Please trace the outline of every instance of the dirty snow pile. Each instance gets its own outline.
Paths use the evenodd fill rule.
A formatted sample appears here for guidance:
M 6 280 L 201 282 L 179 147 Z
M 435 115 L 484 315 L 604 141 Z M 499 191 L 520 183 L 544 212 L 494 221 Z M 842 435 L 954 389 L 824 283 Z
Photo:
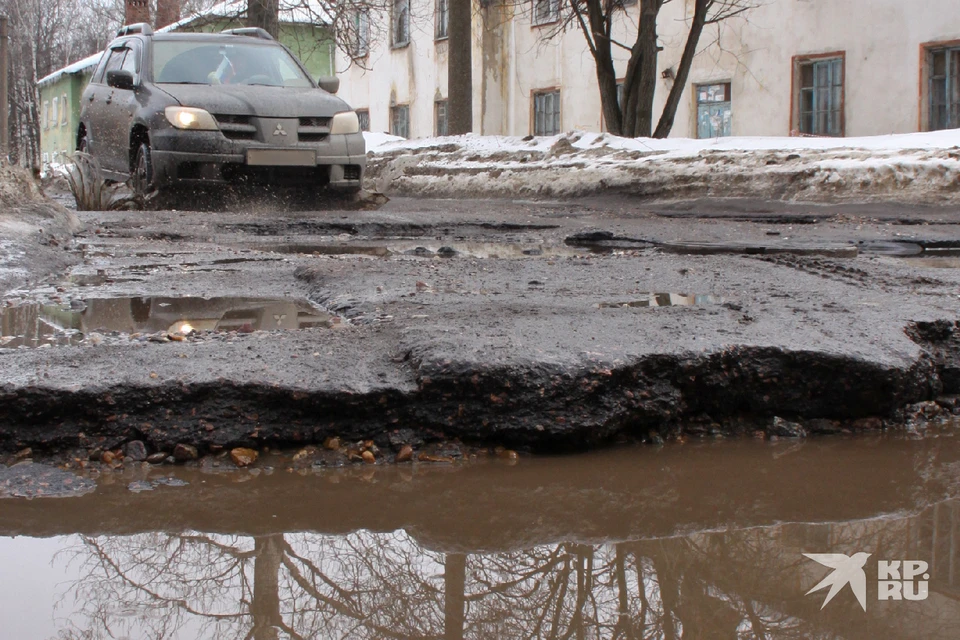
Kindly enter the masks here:
M 367 134 L 369 187 L 385 193 L 432 196 L 522 196 L 567 197 L 616 192 L 659 198 L 746 197 L 812 201 L 877 200 L 936 203 L 960 202 L 960 129 L 926 133 L 850 138 L 781 137 L 735 137 L 704 140 L 628 138 L 576 131 L 550 137 L 457 136 L 409 140 L 383 134 Z
M 0 293 L 27 280 L 33 272 L 54 267 L 62 262 L 63 246 L 80 226 L 77 215 L 45 197 L 36 179 L 27 170 L 0 162 Z

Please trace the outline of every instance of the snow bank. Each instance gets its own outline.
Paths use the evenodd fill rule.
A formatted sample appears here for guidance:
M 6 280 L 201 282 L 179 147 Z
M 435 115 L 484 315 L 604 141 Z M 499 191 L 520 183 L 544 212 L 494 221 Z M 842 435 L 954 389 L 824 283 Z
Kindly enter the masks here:
M 517 196 L 574 197 L 612 191 L 659 198 L 718 197 L 753 197 L 822 201 L 888 199 L 919 202 L 960 202 L 960 130 L 854 138 L 776 137 L 693 139 L 628 139 L 605 134 L 575 132 L 549 137 L 458 136 L 409 140 L 378 134 L 368 139 L 368 180 L 381 192 L 413 195 L 490 197 Z

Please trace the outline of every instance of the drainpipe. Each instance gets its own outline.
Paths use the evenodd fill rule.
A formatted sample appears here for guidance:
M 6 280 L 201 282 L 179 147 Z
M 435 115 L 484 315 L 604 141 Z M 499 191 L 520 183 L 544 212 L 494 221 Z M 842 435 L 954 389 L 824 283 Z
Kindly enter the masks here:
M 9 151 L 9 131 L 8 118 L 9 110 L 8 87 L 8 17 L 0 14 L 0 160 L 7 161 Z

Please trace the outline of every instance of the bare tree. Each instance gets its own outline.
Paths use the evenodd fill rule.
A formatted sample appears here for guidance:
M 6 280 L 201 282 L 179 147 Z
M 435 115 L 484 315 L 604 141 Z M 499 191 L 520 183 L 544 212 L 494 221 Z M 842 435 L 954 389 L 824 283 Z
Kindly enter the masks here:
M 639 0 L 639 15 L 636 24 L 631 23 L 628 31 L 634 42 L 617 40 L 613 34 L 618 15 L 623 16 L 625 0 L 569 0 L 565 17 L 546 37 L 553 37 L 570 28 L 580 28 L 595 64 L 604 121 L 609 132 L 630 137 L 667 137 L 673 126 L 676 112 L 705 27 L 745 14 L 764 0 L 693 0 L 693 14 L 688 22 L 684 50 L 674 75 L 673 85 L 654 130 L 654 100 L 658 76 L 658 23 L 663 7 L 674 0 Z M 621 95 L 618 97 L 617 78 L 614 63 L 614 49 L 629 51 L 629 57 Z

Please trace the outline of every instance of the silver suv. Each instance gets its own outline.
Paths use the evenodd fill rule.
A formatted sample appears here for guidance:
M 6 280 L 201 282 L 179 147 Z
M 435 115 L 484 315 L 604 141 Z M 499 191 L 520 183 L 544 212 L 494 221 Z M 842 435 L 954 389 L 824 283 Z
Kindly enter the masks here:
M 365 145 L 356 113 L 342 100 L 333 95 L 340 84 L 336 77 L 315 82 L 303 66 L 289 50 L 260 29 L 238 29 L 216 34 L 194 33 L 153 33 L 148 24 L 125 26 L 104 53 L 82 97 L 82 108 L 76 146 L 97 158 L 107 179 L 129 182 L 137 196 L 182 187 L 237 184 L 359 190 L 365 168 Z

